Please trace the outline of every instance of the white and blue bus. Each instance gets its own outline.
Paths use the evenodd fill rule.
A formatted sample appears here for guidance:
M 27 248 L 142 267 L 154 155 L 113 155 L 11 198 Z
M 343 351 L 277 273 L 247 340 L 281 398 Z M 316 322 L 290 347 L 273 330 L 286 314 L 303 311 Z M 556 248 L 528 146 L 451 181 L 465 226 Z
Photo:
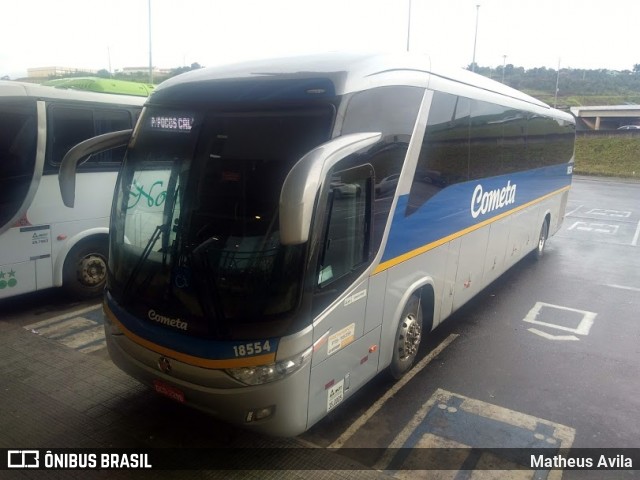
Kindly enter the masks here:
M 66 90 L 20 82 L 0 81 L 0 299 L 61 285 L 74 296 L 84 297 L 101 294 L 105 285 L 109 212 L 114 186 L 125 148 L 95 155 L 80 166 L 77 180 L 79 201 L 76 209 L 64 208 L 58 185 L 59 167 L 65 153 L 78 142 L 103 133 L 132 128 L 142 108 L 145 98 Z
M 73 163 L 85 153 L 128 142 L 127 154 L 117 182 L 111 218 L 109 270 L 104 306 L 108 349 L 113 360 L 123 370 L 160 393 L 241 426 L 276 435 L 296 435 L 308 429 L 384 369 L 398 379 L 412 367 L 422 339 L 443 320 L 527 254 L 541 255 L 548 237 L 562 225 L 572 174 L 575 130 L 573 118 L 511 88 L 463 70 L 440 70 L 425 57 L 406 55 L 331 55 L 276 59 L 195 71 L 164 82 L 151 96 L 134 131 L 104 136 L 83 143 L 64 160 L 71 167 L 60 182 L 66 197 L 74 193 L 64 179 L 73 177 Z M 163 195 L 141 198 L 141 192 L 164 184 Z

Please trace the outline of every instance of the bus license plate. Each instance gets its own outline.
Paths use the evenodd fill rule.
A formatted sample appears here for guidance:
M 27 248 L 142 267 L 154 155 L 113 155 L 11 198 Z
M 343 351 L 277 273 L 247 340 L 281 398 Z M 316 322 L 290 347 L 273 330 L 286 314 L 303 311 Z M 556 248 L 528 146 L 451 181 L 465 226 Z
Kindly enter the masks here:
M 177 401 L 181 403 L 185 403 L 185 397 L 184 393 L 180 390 L 174 387 L 169 385 L 162 381 L 157 379 L 153 381 L 154 388 L 156 392 L 173 400 Z

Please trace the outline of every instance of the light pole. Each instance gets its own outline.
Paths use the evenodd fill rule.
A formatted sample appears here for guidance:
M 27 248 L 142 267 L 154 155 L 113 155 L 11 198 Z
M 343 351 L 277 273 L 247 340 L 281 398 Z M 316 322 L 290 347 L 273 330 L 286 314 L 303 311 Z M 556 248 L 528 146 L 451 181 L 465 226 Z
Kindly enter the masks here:
M 475 66 L 476 50 L 477 40 L 478 26 L 479 12 L 480 4 L 476 5 L 476 19 L 475 30 L 474 43 L 473 52 L 472 67 L 472 71 L 475 72 Z
M 506 61 L 507 55 L 503 55 L 503 63 L 502 78 L 502 82 L 504 85 L 505 81 L 505 73 Z
M 556 83 L 555 93 L 554 102 L 554 108 L 558 107 L 557 106 L 557 100 L 559 88 L 559 83 L 560 67 L 560 63 L 561 59 L 559 57 L 558 64 L 557 74 Z
M 152 84 L 153 82 L 153 77 L 152 54 L 152 43 L 151 20 L 151 0 L 148 0 L 148 26 L 149 40 L 148 38 L 149 44 L 149 83 Z
M 407 37 L 407 44 L 406 48 L 407 52 L 409 52 L 410 44 L 410 39 L 411 19 L 411 8 L 412 0 L 409 0 L 408 12 L 408 16 Z

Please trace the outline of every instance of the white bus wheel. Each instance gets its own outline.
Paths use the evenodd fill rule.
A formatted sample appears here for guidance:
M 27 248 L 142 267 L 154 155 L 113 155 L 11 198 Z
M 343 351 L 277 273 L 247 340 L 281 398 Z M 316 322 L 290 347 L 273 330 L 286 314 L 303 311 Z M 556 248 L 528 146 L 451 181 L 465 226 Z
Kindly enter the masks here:
M 107 273 L 107 265 L 108 245 L 106 240 L 95 239 L 91 239 L 82 242 L 72 248 L 65 260 L 63 272 L 63 287 L 69 295 L 75 298 L 89 298 L 101 294 L 105 286 Z
M 407 373 L 412 366 L 416 358 L 419 348 L 422 336 L 422 312 L 419 295 L 414 293 L 409 299 L 402 313 L 396 334 L 392 359 L 389 368 L 389 372 L 393 378 L 399 379 Z

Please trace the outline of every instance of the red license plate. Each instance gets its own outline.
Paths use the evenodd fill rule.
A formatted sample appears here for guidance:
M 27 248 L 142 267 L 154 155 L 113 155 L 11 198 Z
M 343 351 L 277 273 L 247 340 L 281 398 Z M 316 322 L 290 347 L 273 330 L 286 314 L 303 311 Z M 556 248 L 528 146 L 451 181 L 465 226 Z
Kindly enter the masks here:
M 173 400 L 183 403 L 185 402 L 185 396 L 183 392 L 177 388 L 171 386 L 160 380 L 155 379 L 153 382 L 154 388 L 156 392 Z

